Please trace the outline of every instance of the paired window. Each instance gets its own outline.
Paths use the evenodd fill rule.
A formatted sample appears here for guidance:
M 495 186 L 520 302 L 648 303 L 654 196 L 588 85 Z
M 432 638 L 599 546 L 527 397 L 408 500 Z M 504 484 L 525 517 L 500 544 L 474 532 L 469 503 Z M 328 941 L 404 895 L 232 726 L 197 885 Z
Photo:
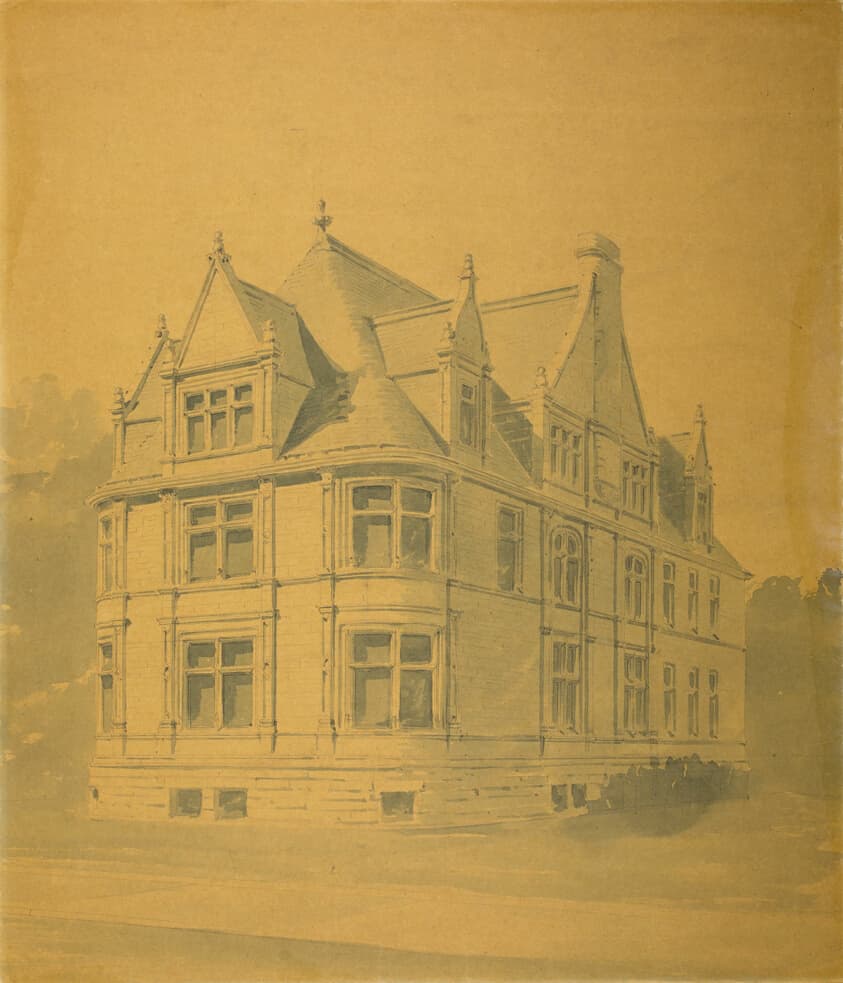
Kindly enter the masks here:
M 574 487 L 579 485 L 582 472 L 582 435 L 560 425 L 550 425 L 550 470 L 552 478 Z
M 634 621 L 645 621 L 647 606 L 647 567 L 645 559 L 637 554 L 629 554 L 625 560 L 625 602 L 627 617 Z
M 506 507 L 499 507 L 497 517 L 497 582 L 500 590 L 512 592 L 520 586 L 523 540 L 523 513 L 519 510 Z
M 254 407 L 253 402 L 253 388 L 251 384 L 241 383 L 189 392 L 184 395 L 184 410 L 186 430 L 186 446 L 188 455 L 211 450 L 218 450 L 251 444 L 253 440 Z
M 580 604 L 582 568 L 582 553 L 581 542 L 578 536 L 570 530 L 563 529 L 553 533 L 552 544 L 552 575 L 554 596 L 560 601 L 573 605 Z
M 109 515 L 101 518 L 99 524 L 100 587 L 102 592 L 110 592 L 115 587 L 115 525 L 113 517 Z
M 434 496 L 431 490 L 398 482 L 377 483 L 352 488 L 351 515 L 352 562 L 354 566 L 371 568 L 398 567 L 413 569 L 432 569 Z
M 719 674 L 717 670 L 709 670 L 708 676 L 709 694 L 709 737 L 714 738 L 719 737 Z
M 251 727 L 253 721 L 253 640 L 248 638 L 219 639 L 190 641 L 186 644 L 184 667 L 184 719 L 187 727 L 200 729 L 241 728 Z
M 428 633 L 394 630 L 355 632 L 350 635 L 351 709 L 353 727 L 369 729 L 407 729 L 432 728 L 438 722 L 435 707 L 436 657 L 434 636 Z
M 627 653 L 624 658 L 624 730 L 630 734 L 635 735 L 647 734 L 648 726 L 648 661 L 646 655 Z
M 688 730 L 689 736 L 698 736 L 699 732 L 699 685 L 700 675 L 699 668 L 695 667 L 689 670 L 688 679 Z
M 186 511 L 187 521 L 187 578 L 192 582 L 246 576 L 254 574 L 254 533 L 253 498 L 214 501 L 188 506 Z
M 471 385 L 461 384 L 460 389 L 459 420 L 460 443 L 473 448 L 477 447 L 478 435 L 477 388 Z
M 712 632 L 716 632 L 719 626 L 720 606 L 720 578 L 717 576 L 711 576 L 709 580 L 709 624 Z
M 676 696 L 676 670 L 674 664 L 665 663 L 663 667 L 663 695 L 664 729 L 667 734 L 673 735 L 676 730 L 677 701 Z
M 698 630 L 699 602 L 699 571 L 691 569 L 688 576 L 688 621 L 690 629 L 696 633 Z
M 648 504 L 649 469 L 647 465 L 626 459 L 623 463 L 623 475 L 622 488 L 624 509 L 640 515 L 647 515 Z
M 563 642 L 554 642 L 552 653 L 552 700 L 551 715 L 553 724 L 560 729 L 575 732 L 579 726 L 579 704 L 581 677 L 580 645 Z
M 675 584 L 676 570 L 675 565 L 671 562 L 663 562 L 663 592 L 662 596 L 663 608 L 663 615 L 665 623 L 671 627 L 675 625 Z
M 102 734 L 110 734 L 113 730 L 115 711 L 114 668 L 113 647 L 112 643 L 101 643 L 99 647 L 99 685 L 100 697 L 99 704 L 100 730 Z

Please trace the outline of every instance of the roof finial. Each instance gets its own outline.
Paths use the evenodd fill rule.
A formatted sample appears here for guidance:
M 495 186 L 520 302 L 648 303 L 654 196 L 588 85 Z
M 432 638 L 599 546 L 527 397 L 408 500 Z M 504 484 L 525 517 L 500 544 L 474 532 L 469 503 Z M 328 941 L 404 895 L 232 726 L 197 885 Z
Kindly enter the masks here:
M 544 389 L 548 388 L 548 381 L 546 369 L 543 365 L 539 365 L 536 371 L 535 384 L 535 388 L 540 389 Z
M 223 235 L 222 231 L 218 230 L 215 234 L 212 253 L 210 254 L 209 259 L 218 259 L 223 262 L 229 261 L 230 257 L 225 250 Z
M 166 338 L 168 335 L 168 328 L 166 314 L 160 313 L 158 321 L 158 325 L 156 331 L 156 337 L 162 337 Z
M 317 204 L 320 213 L 313 219 L 313 224 L 319 228 L 323 234 L 326 234 L 328 226 L 332 223 L 333 219 L 330 215 L 326 214 L 326 203 L 324 199 L 320 199 Z
M 706 422 L 702 403 L 698 403 L 696 409 L 695 419 L 695 423 L 703 424 Z
M 462 278 L 471 277 L 475 276 L 473 255 L 469 253 L 465 255 L 464 267 L 462 275 Z

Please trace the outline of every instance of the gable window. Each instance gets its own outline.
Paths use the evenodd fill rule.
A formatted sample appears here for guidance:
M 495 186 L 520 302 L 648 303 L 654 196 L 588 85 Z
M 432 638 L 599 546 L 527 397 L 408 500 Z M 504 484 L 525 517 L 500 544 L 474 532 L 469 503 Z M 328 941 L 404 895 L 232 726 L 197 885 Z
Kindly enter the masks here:
M 106 735 L 112 733 L 115 713 L 114 674 L 113 647 L 112 643 L 101 643 L 99 647 L 99 687 L 100 691 L 99 710 L 99 720 L 101 733 Z
M 550 469 L 552 478 L 559 480 L 571 486 L 579 486 L 582 469 L 582 435 L 560 425 L 550 425 Z
M 626 459 L 623 463 L 623 478 L 622 482 L 623 506 L 627 510 L 640 515 L 646 515 L 648 507 L 649 468 L 644 464 Z
M 411 569 L 432 569 L 434 496 L 431 490 L 399 482 L 384 482 L 376 484 L 355 486 L 351 491 L 351 520 L 352 564 L 357 567 L 378 568 L 399 567 Z
M 99 526 L 100 579 L 100 590 L 106 593 L 112 591 L 115 585 L 115 524 L 112 516 L 105 516 L 100 519 Z
M 410 630 L 384 628 L 351 633 L 350 637 L 351 701 L 351 722 L 356 729 L 428 729 L 439 723 L 436 708 L 436 650 L 434 634 Z
M 709 736 L 716 739 L 719 735 L 719 674 L 717 670 L 709 670 L 708 675 L 709 697 Z
M 645 560 L 637 554 L 629 554 L 625 560 L 625 602 L 627 617 L 634 621 L 645 621 L 647 605 L 647 568 Z
M 191 582 L 248 576 L 255 572 L 253 544 L 254 536 L 253 502 L 250 498 L 208 502 L 189 506 L 186 511 L 187 521 L 187 579 Z
M 688 730 L 689 736 L 698 736 L 699 732 L 699 679 L 700 675 L 699 668 L 695 667 L 689 670 L 688 679 Z
M 184 719 L 187 727 L 198 729 L 242 728 L 250 727 L 253 722 L 253 643 L 251 639 L 234 638 L 190 641 L 186 644 L 184 670 Z
M 554 726 L 560 729 L 575 732 L 579 723 L 579 700 L 581 673 L 580 666 L 580 645 L 563 642 L 554 642 L 552 654 L 552 702 L 551 715 Z
M 675 565 L 671 562 L 663 562 L 663 593 L 662 597 L 663 607 L 663 615 L 665 623 L 671 627 L 675 625 Z
M 698 541 L 704 544 L 708 544 L 709 540 L 709 494 L 707 490 L 698 490 L 696 498 L 696 519 L 697 537 Z
M 624 729 L 631 734 L 643 734 L 647 732 L 648 724 L 648 661 L 645 655 L 627 653 L 624 658 Z
M 698 632 L 699 598 L 699 574 L 697 570 L 689 569 L 688 592 L 688 621 L 690 629 L 694 632 Z
M 719 626 L 720 604 L 720 579 L 717 575 L 709 578 L 709 625 L 712 632 L 716 632 Z
M 499 589 L 505 591 L 515 591 L 520 581 L 523 532 L 523 512 L 505 507 L 499 507 L 497 517 L 497 581 Z
M 253 420 L 254 416 L 253 389 L 251 383 L 241 383 L 189 392 L 184 395 L 184 412 L 186 428 L 186 448 L 188 454 L 201 453 L 208 450 L 219 450 L 251 444 L 253 440 Z
M 554 596 L 561 602 L 573 605 L 580 604 L 580 590 L 582 566 L 582 551 L 579 537 L 571 531 L 563 529 L 554 533 L 552 541 L 552 575 Z
M 460 391 L 459 430 L 461 443 L 472 448 L 477 447 L 477 391 L 475 386 L 460 384 Z
M 675 665 L 666 662 L 663 667 L 663 695 L 664 729 L 667 734 L 674 735 L 676 728 L 676 712 L 677 708 L 676 695 L 676 674 Z

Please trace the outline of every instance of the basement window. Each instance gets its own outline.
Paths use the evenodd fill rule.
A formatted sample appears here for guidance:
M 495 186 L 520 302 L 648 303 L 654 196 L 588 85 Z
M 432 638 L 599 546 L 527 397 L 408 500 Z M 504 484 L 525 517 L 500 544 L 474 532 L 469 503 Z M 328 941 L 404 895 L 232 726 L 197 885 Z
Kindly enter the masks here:
M 381 803 L 382 813 L 384 817 L 402 817 L 413 816 L 414 812 L 414 806 L 415 792 L 411 791 L 392 791 L 381 793 Z
M 195 788 L 179 788 L 170 790 L 170 817 L 197 817 L 201 814 L 202 804 L 202 790 Z
M 215 818 L 220 819 L 238 819 L 247 817 L 247 789 L 221 789 L 216 791 L 215 804 Z

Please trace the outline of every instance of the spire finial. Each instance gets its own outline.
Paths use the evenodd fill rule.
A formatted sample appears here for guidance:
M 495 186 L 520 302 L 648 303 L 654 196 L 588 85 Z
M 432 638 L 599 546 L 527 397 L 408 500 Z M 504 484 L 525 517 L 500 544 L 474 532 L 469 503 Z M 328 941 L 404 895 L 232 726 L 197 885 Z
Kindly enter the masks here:
M 209 257 L 211 259 L 218 259 L 223 262 L 227 262 L 230 258 L 225 249 L 223 235 L 222 231 L 217 230 L 214 236 L 213 249 Z
M 323 234 L 326 234 L 328 226 L 332 223 L 333 219 L 330 215 L 326 214 L 326 203 L 324 199 L 320 199 L 317 204 L 317 206 L 319 213 L 313 220 L 313 224 L 319 228 Z
M 464 278 L 469 277 L 473 277 L 475 274 L 473 256 L 469 253 L 465 254 L 464 267 L 462 277 Z
M 158 325 L 156 331 L 156 337 L 167 337 L 168 331 L 167 319 L 165 313 L 160 313 L 158 321 Z
M 113 393 L 112 412 L 121 412 L 125 405 L 125 393 L 123 388 L 118 386 L 114 388 Z
M 696 408 L 695 421 L 697 423 L 703 424 L 706 422 L 704 414 L 703 403 L 698 403 Z

